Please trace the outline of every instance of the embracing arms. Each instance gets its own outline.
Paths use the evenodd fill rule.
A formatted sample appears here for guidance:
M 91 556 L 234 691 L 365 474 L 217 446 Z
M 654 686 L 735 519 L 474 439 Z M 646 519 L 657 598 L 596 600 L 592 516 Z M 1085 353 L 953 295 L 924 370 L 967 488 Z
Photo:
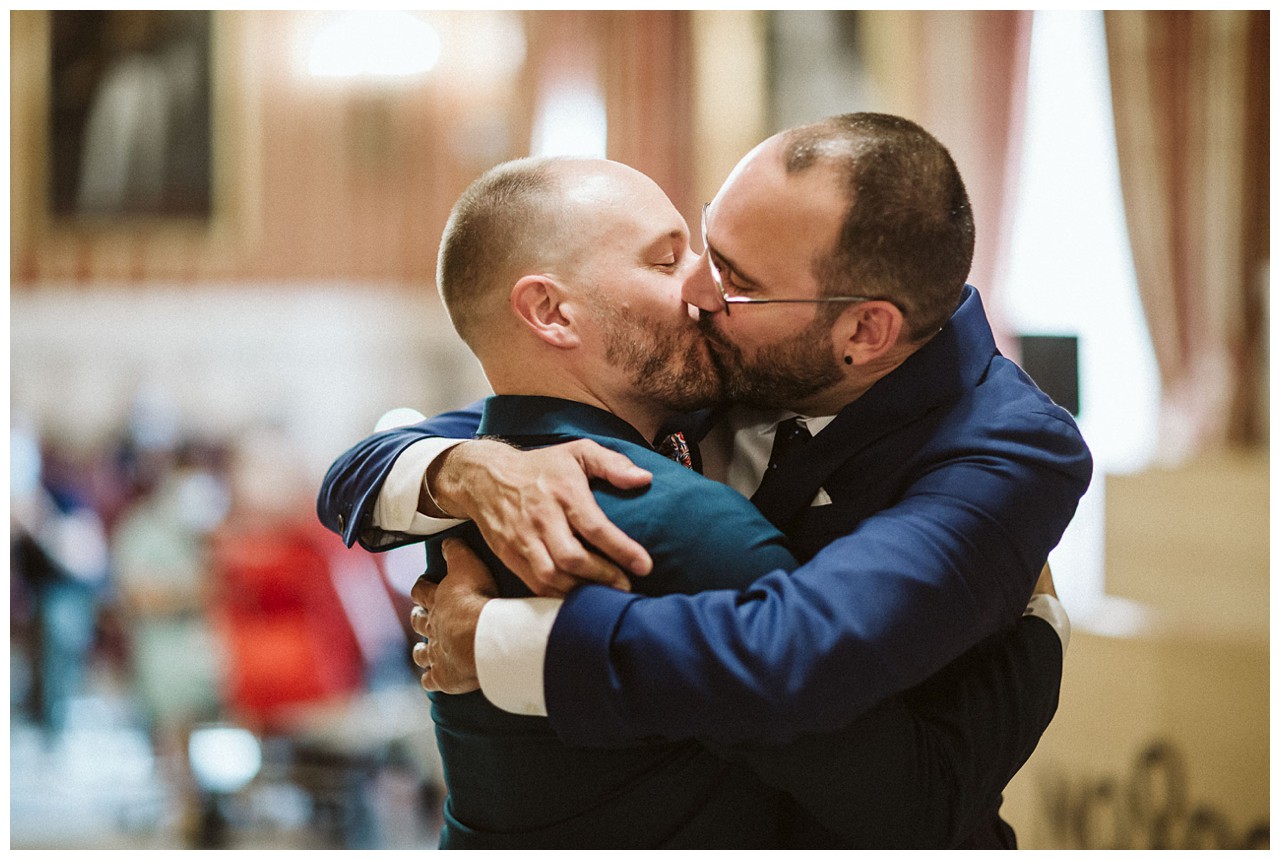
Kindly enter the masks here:
M 493 552 L 539 596 L 562 596 L 580 582 L 596 582 L 627 590 L 624 572 L 644 576 L 652 566 L 646 550 L 608 520 L 592 498 L 589 482 L 597 478 L 624 490 L 646 485 L 651 477 L 623 455 L 584 440 L 524 453 L 495 440 L 473 439 L 480 420 L 480 403 L 418 423 L 373 434 L 341 455 L 326 473 L 317 502 L 317 515 L 324 525 L 342 536 L 348 547 L 357 542 L 367 550 L 381 551 L 417 542 L 458 522 L 447 518 L 451 514 L 476 521 Z M 379 515 L 396 521 L 391 525 L 380 520 Z
M 547 709 L 558 732 L 570 742 L 607 744 L 641 736 L 691 737 L 714 725 L 721 739 L 785 740 L 799 733 L 841 726 L 885 696 L 914 685 L 1019 614 L 1045 557 L 1061 535 L 1089 478 L 1090 458 L 1073 424 L 1048 422 L 1001 440 L 1000 450 L 941 457 L 896 505 L 862 522 L 792 574 L 769 575 L 744 591 L 642 599 L 612 589 L 580 588 L 541 620 L 555 624 L 549 642 L 543 637 Z M 361 476 L 362 466 L 349 457 L 335 465 L 325 488 L 338 476 Z M 393 448 L 395 435 L 422 438 L 423 430 L 394 431 L 382 444 Z M 524 513 L 519 529 L 535 536 L 538 526 Z M 367 477 L 356 499 L 377 496 Z M 500 556 L 514 571 L 522 560 Z

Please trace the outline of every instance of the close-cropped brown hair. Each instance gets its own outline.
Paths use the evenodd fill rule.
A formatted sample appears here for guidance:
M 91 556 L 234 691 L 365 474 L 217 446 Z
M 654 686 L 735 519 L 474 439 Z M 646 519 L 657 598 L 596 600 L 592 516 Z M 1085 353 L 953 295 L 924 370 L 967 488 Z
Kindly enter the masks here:
M 437 261 L 437 288 L 459 336 L 475 350 L 475 339 L 484 326 L 483 314 L 485 299 L 492 299 L 497 289 L 511 286 L 511 278 L 517 268 L 534 260 L 544 247 L 547 225 L 555 220 L 553 208 L 558 204 L 559 179 L 552 167 L 553 158 L 528 158 L 499 164 L 471 183 L 454 205 L 443 234 Z
M 816 262 L 816 275 L 827 295 L 864 295 L 890 300 L 903 311 L 911 340 L 919 340 L 938 331 L 954 312 L 972 263 L 975 230 L 968 195 L 955 164 L 945 147 L 917 124 L 893 115 L 852 112 L 784 132 L 784 156 L 789 174 L 803 171 L 818 163 L 834 164 L 846 183 L 848 210 L 835 247 L 827 257 Z

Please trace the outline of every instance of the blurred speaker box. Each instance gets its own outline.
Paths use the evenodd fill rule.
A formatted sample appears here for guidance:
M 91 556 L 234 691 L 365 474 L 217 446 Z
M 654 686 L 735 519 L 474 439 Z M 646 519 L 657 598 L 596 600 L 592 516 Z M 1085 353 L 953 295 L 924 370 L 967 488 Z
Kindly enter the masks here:
M 1074 416 L 1079 417 L 1078 337 L 1074 336 L 1054 335 L 1022 335 L 1018 337 L 1021 354 L 1020 366 L 1046 394 Z

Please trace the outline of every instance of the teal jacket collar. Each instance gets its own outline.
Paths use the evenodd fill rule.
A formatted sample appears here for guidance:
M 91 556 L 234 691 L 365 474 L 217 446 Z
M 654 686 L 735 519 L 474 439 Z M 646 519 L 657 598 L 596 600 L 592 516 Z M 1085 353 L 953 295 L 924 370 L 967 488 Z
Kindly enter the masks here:
M 495 395 L 485 401 L 477 435 L 525 440 L 534 436 L 548 441 L 534 444 L 546 444 L 591 436 L 619 439 L 648 448 L 652 446 L 636 429 L 619 417 L 600 408 L 579 402 L 553 397 L 522 395 Z

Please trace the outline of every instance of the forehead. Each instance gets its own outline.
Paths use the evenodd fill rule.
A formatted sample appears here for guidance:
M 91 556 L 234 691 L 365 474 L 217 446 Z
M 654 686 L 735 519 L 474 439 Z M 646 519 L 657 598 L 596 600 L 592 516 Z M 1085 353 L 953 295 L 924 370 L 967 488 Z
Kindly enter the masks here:
M 773 138 L 755 149 L 737 166 L 713 201 L 710 219 L 710 239 L 716 249 L 746 269 L 750 263 L 762 271 L 764 267 L 805 266 L 816 257 L 826 254 L 834 245 L 847 208 L 843 175 L 832 164 L 821 161 L 798 173 L 787 173 L 780 138 Z
M 667 196 L 652 180 L 638 172 L 617 164 L 606 163 L 577 176 L 567 175 L 566 202 L 570 217 L 577 221 L 583 237 L 592 244 L 629 245 L 638 242 L 650 242 L 663 236 L 684 233 L 685 222 Z

